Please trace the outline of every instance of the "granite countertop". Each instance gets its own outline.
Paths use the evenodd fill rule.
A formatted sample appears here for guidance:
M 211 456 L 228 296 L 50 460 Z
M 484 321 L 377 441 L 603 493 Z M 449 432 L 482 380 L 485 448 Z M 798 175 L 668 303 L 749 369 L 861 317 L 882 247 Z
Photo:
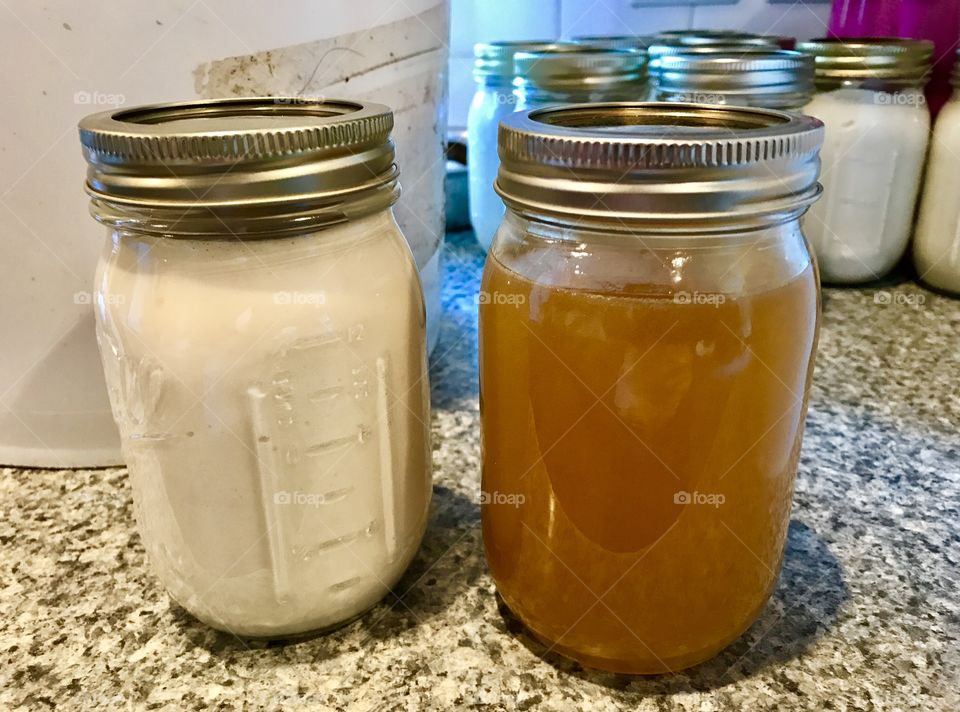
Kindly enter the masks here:
M 148 570 L 132 517 L 130 487 L 124 469 L 85 471 L 2 470 L 2 519 L 0 527 L 0 709 L 106 709 L 635 710 L 960 710 L 960 303 L 902 280 L 868 288 L 826 290 L 821 343 L 784 567 L 771 602 L 755 625 L 716 659 L 681 674 L 638 679 L 590 671 L 548 654 L 500 612 L 484 562 L 479 521 L 479 465 L 475 298 L 482 256 L 469 234 L 451 235 L 446 254 L 445 316 L 433 361 L 435 487 L 430 525 L 418 557 L 395 591 L 363 618 L 335 632 L 295 642 L 252 643 L 206 628 L 172 603 Z

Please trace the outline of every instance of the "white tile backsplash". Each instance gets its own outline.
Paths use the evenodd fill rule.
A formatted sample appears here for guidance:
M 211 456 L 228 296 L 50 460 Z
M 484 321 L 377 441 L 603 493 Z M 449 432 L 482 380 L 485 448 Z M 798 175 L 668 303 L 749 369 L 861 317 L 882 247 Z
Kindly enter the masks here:
M 560 0 L 451 0 L 451 53 L 458 54 L 472 53 L 473 45 L 477 42 L 496 40 L 551 39 L 558 37 L 560 32 Z
M 746 31 L 764 34 L 786 35 L 804 39 L 823 36 L 827 33 L 827 29 L 830 13 L 830 5 L 821 3 L 808 4 L 800 2 L 790 4 L 770 3 L 766 0 L 741 0 L 736 5 L 714 6 L 702 6 L 694 8 L 692 27 L 708 29 L 732 27 Z
M 566 37 L 607 34 L 611 35 L 644 34 L 665 30 L 690 27 L 692 5 L 678 3 L 674 6 L 660 7 L 632 7 L 629 0 L 561 0 L 561 34 Z

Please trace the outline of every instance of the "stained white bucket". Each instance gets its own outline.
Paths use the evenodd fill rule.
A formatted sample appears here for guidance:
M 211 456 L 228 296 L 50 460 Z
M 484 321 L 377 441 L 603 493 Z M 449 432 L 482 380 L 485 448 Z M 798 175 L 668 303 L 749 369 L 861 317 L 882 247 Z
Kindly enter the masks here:
M 442 239 L 448 0 L 324 0 L 238 6 L 228 0 L 174 1 L 119 5 L 97 0 L 78 5 L 10 0 L 0 11 L 0 57 L 7 70 L 0 78 L 0 88 L 6 108 L 0 127 L 0 330 L 0 464 L 49 467 L 75 467 L 120 464 L 119 443 L 111 415 L 96 348 L 90 299 L 94 267 L 104 239 L 103 229 L 89 218 L 82 183 L 85 169 L 76 135 L 76 122 L 85 114 L 125 105 L 229 96 L 276 95 L 353 97 L 388 104 L 397 112 L 395 134 L 403 191 L 396 213 L 420 268 L 427 299 L 429 344 L 435 345 L 439 320 L 439 250 Z

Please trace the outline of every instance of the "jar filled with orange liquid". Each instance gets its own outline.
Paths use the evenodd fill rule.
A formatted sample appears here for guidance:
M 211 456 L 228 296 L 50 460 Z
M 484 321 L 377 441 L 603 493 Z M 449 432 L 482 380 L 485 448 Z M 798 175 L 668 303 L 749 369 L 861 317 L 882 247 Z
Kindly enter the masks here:
M 708 659 L 738 637 L 758 617 L 774 587 L 783 555 L 818 332 L 819 284 L 816 266 L 798 221 L 817 196 L 822 123 L 813 118 L 771 110 L 685 104 L 623 103 L 561 106 L 514 114 L 501 124 L 498 190 L 508 208 L 486 262 L 480 301 L 483 529 L 487 560 L 499 593 L 513 614 L 548 647 L 593 668 L 648 674 L 682 669 Z

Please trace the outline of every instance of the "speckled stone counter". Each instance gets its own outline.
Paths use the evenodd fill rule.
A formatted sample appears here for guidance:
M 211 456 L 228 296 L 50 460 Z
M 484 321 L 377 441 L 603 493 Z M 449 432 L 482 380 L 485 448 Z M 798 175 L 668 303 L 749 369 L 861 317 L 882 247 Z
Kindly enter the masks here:
M 475 298 L 482 257 L 469 235 L 451 236 L 446 256 L 445 320 L 433 363 L 435 486 L 431 521 L 421 552 L 394 592 L 363 618 L 334 633 L 295 642 L 252 643 L 206 628 L 169 600 L 147 568 L 133 520 L 126 471 L 2 471 L 0 542 L 0 708 L 51 709 L 588 710 L 960 710 L 960 302 L 929 292 L 908 281 L 860 289 L 827 289 L 820 350 L 785 562 L 775 595 L 756 624 L 717 658 L 684 674 L 636 679 L 588 671 L 545 652 L 499 610 L 484 562 L 479 524 L 479 465 Z

